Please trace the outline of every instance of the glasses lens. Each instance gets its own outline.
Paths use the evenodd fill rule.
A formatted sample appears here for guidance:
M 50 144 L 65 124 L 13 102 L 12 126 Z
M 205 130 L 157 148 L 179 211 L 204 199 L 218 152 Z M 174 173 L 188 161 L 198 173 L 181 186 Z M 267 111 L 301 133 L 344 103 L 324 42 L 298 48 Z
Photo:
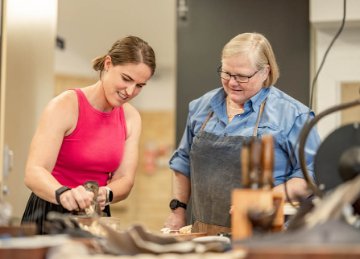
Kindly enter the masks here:
M 249 78 L 247 77 L 240 76 L 236 76 L 235 80 L 238 82 L 243 83 L 245 83 L 249 81 Z
M 249 79 L 253 77 L 258 71 L 257 71 L 251 76 L 232 75 L 226 72 L 221 71 L 221 68 L 218 68 L 218 73 L 221 78 L 225 80 L 230 80 L 232 76 L 238 83 L 245 83 L 249 82 Z
M 225 72 L 219 71 L 219 74 L 222 79 L 226 80 L 230 80 L 231 76 L 227 73 Z

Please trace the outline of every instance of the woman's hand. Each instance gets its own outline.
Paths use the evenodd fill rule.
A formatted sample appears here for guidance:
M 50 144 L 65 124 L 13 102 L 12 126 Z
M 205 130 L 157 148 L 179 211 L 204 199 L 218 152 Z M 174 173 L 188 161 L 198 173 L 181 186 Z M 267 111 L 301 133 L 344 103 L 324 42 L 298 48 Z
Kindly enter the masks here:
M 60 195 L 60 205 L 66 209 L 70 211 L 78 211 L 83 210 L 90 207 L 92 204 L 94 196 L 94 193 L 86 190 L 81 184 L 80 186 L 71 189 L 67 191 L 66 191 Z
M 100 187 L 99 187 L 97 200 L 98 204 L 100 207 L 100 208 L 102 212 L 104 210 L 106 205 L 107 205 L 107 191 L 105 187 L 106 186 L 102 186 Z
M 164 228 L 168 228 L 171 230 L 178 230 L 186 225 L 186 217 L 185 210 L 181 208 L 177 208 L 179 209 L 174 210 L 168 217 L 164 225 Z

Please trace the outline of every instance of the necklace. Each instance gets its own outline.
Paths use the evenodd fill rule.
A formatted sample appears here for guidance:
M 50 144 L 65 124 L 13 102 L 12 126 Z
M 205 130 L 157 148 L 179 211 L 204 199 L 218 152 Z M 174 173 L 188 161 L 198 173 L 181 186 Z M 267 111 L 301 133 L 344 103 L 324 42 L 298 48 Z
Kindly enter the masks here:
M 227 113 L 229 120 L 230 120 L 237 115 L 240 114 L 244 113 L 244 111 L 243 107 L 232 107 L 230 101 L 227 101 Z

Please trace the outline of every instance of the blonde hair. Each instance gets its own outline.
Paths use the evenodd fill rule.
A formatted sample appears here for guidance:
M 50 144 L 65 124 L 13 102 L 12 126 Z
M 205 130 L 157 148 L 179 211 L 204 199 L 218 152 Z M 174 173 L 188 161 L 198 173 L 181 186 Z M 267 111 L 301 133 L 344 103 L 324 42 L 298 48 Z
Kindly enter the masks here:
M 237 55 L 243 55 L 248 57 L 255 67 L 259 70 L 269 65 L 269 73 L 268 78 L 264 82 L 264 88 L 275 84 L 278 79 L 280 74 L 278 65 L 276 61 L 275 55 L 269 42 L 265 37 L 265 36 L 259 33 L 243 33 L 236 36 L 229 41 L 224 47 L 222 51 L 222 59 L 223 59 Z

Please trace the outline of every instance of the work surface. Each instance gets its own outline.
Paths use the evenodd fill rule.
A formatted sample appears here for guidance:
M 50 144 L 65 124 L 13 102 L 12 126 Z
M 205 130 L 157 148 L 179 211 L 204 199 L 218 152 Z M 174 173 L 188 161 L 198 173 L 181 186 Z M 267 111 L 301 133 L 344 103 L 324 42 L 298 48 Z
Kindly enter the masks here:
M 135 225 L 128 229 L 120 231 L 110 225 L 102 224 L 101 221 L 96 221 L 102 226 L 106 236 L 92 236 L 80 237 L 81 231 L 71 235 L 58 234 L 52 235 L 17 237 L 11 237 L 3 235 L 0 239 L 0 258 L 9 258 L 14 259 L 23 258 L 40 259 L 105 258 L 222 258 L 243 258 L 247 259 L 260 258 L 272 259 L 273 258 L 360 258 L 360 232 L 358 228 L 354 228 L 343 221 L 329 221 L 311 228 L 302 228 L 295 230 L 264 234 L 256 234 L 250 238 L 239 240 L 231 240 L 227 237 L 213 236 L 199 236 L 188 233 L 188 237 L 176 234 L 163 234 L 150 232 L 140 225 Z
M 48 249 L 42 248 L 27 248 L 7 250 L 5 249 L 0 249 L 0 258 L 5 258 L 18 259 L 22 258 L 41 259 L 97 259 L 104 258 L 111 259 L 120 258 L 124 259 L 129 258 L 150 259 L 155 258 L 161 258 L 165 259 L 170 258 L 179 259 L 184 258 L 195 259 L 199 258 L 212 259 L 218 258 L 223 259 L 233 259 L 237 258 L 252 259 L 261 259 L 259 258 L 273 259 L 292 258 L 290 259 L 305 258 L 312 258 L 316 259 L 327 258 L 360 258 L 360 247 L 354 245 L 344 246 L 290 246 L 272 247 L 252 249 L 236 249 L 223 253 L 215 253 L 211 252 L 203 253 L 191 253 L 185 254 L 167 253 L 159 255 L 153 254 L 140 254 L 132 256 L 107 255 L 94 253 L 88 249 L 87 245 L 82 244 L 77 241 L 69 241 L 60 245 L 54 246 Z
M 286 242 L 279 244 L 269 244 L 258 242 L 232 242 L 230 249 L 222 252 L 204 251 L 201 249 L 192 247 L 188 240 L 181 241 L 177 244 L 179 253 L 173 252 L 165 252 L 169 248 L 169 244 L 154 246 L 163 253 L 138 253 L 134 255 L 115 255 L 103 253 L 103 243 L 97 239 L 81 238 L 72 238 L 66 235 L 57 235 L 53 236 L 35 236 L 31 237 L 0 239 L 0 258 L 23 259 L 21 258 L 42 259 L 95 259 L 106 258 L 110 259 L 114 258 L 139 258 L 143 259 L 162 258 L 206 258 L 215 258 L 226 259 L 230 258 L 259 259 L 257 258 L 276 259 L 289 258 L 293 259 L 302 258 L 360 258 L 360 244 L 306 244 L 300 242 L 300 244 L 287 244 Z M 123 244 L 131 248 L 132 244 Z M 148 247 L 149 244 L 142 244 Z

